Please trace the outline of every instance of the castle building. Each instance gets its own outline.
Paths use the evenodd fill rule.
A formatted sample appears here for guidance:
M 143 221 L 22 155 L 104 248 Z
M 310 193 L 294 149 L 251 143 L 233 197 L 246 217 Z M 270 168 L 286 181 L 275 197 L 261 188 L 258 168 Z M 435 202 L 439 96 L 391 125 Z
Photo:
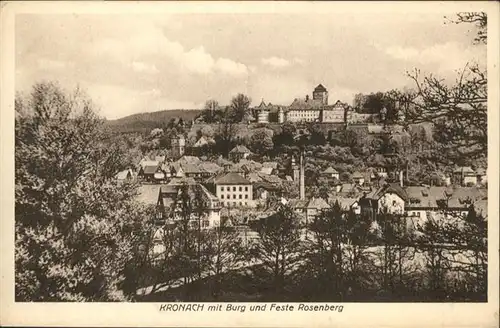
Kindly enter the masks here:
M 255 108 L 255 109 L 257 113 L 257 122 L 260 123 L 269 123 L 269 119 L 270 109 L 265 103 L 264 100 L 262 100 L 259 106 Z
M 308 95 L 303 99 L 296 98 L 288 108 L 286 115 L 286 121 L 293 122 L 313 122 L 336 123 L 343 123 L 347 120 L 349 120 L 349 106 L 339 100 L 333 105 L 328 105 L 328 90 L 320 83 L 313 91 L 313 96 L 311 100 Z
M 329 106 L 323 109 L 321 122 L 330 123 L 340 123 L 344 122 L 346 117 L 346 113 L 348 113 L 348 106 L 340 101 L 339 99 L 333 106 Z
M 172 150 L 172 154 L 175 158 L 179 158 L 183 156 L 185 152 L 185 146 L 186 142 L 184 137 L 181 133 L 176 137 L 172 138 L 171 142 Z
M 313 91 L 313 100 L 321 102 L 321 104 L 325 106 L 328 105 L 328 92 L 326 88 L 321 84 L 319 84 Z

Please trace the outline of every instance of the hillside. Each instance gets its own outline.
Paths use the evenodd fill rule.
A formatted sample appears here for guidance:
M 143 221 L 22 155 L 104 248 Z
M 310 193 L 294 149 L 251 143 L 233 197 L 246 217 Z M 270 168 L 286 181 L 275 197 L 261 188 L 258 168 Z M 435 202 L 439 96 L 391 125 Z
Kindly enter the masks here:
M 117 132 L 148 132 L 153 129 L 159 127 L 173 119 L 178 119 L 182 118 L 182 120 L 187 121 L 192 120 L 201 113 L 201 110 L 195 109 L 180 109 L 178 110 L 166 110 L 154 112 L 140 113 L 113 120 L 108 120 L 106 123 L 111 129 Z

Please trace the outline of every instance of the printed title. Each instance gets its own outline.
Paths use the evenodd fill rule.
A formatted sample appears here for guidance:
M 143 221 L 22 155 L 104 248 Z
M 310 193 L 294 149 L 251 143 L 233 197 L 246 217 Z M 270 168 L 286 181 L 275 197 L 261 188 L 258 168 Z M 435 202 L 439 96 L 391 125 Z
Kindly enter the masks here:
M 228 312 L 246 312 L 247 310 L 251 312 L 259 312 L 268 311 L 272 312 L 313 311 L 317 311 L 343 312 L 343 305 L 337 305 L 323 304 L 319 305 L 315 304 L 306 304 L 302 303 L 296 304 L 276 303 L 256 305 L 254 304 L 250 305 L 230 304 L 211 304 L 189 303 L 175 303 L 171 304 L 161 304 L 158 311 L 179 312 L 198 312 L 202 311 L 219 312 L 223 311 Z

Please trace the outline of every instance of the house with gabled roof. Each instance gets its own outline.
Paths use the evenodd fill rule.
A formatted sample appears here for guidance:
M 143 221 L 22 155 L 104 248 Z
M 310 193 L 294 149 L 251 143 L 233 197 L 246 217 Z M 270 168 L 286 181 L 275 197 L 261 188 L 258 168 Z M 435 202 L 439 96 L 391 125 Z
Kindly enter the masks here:
M 194 143 L 193 147 L 195 148 L 199 148 L 215 144 L 215 140 L 213 138 L 204 136 L 202 136 Z
M 475 185 L 478 183 L 476 172 L 470 167 L 468 166 L 463 166 L 461 167 L 457 167 L 453 172 L 454 179 L 457 184 L 460 184 L 464 186 Z
M 252 153 L 246 146 L 242 145 L 237 145 L 229 152 L 229 156 L 232 161 L 237 162 L 242 159 L 247 159 Z
M 118 181 L 119 182 L 131 181 L 133 180 L 135 176 L 134 172 L 130 169 L 126 169 L 126 170 L 121 171 L 116 174 L 116 178 Z
M 255 205 L 253 199 L 253 187 L 250 181 L 241 175 L 235 172 L 227 172 L 215 178 L 213 181 L 215 188 L 216 195 L 220 200 L 223 206 L 228 207 L 238 207 L 245 206 L 252 207 Z
M 365 174 L 364 174 L 359 171 L 355 171 L 352 175 L 352 179 L 354 183 L 361 186 L 366 182 L 366 178 Z
M 329 167 L 325 169 L 325 170 L 321 172 L 321 176 L 329 178 L 338 179 L 339 179 L 339 172 L 334 168 L 330 166 Z
M 216 227 L 220 225 L 220 215 L 221 205 L 218 198 L 214 195 L 203 185 L 190 178 L 183 178 L 174 180 L 165 185 L 161 186 L 157 195 L 157 207 L 159 215 L 156 216 L 160 220 L 171 224 L 177 220 L 185 219 L 182 217 L 181 196 L 182 188 L 185 187 L 189 197 L 193 199 L 196 197 L 201 197 L 201 202 L 202 206 L 201 211 L 203 213 L 202 217 L 198 217 L 199 211 L 193 211 L 190 220 L 189 224 L 195 228 L 199 225 L 203 229 Z
M 483 185 L 487 183 L 487 170 L 484 168 L 478 168 L 477 170 L 476 168 L 477 183 Z
M 366 194 L 358 201 L 362 212 L 371 212 L 372 214 L 384 212 L 395 214 L 403 214 L 405 211 L 405 203 L 408 199 L 408 196 L 404 189 L 398 184 L 386 184 Z

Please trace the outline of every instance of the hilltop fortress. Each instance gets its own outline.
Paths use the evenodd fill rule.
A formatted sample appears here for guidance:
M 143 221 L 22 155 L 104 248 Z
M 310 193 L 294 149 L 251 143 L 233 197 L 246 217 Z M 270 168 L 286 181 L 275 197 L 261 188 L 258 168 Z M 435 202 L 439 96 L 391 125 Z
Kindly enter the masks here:
M 303 98 L 295 98 L 289 106 L 284 106 L 274 105 L 270 103 L 266 104 L 263 99 L 258 107 L 254 107 L 257 123 L 311 122 L 328 123 L 361 123 L 366 122 L 373 116 L 370 114 L 361 114 L 354 112 L 353 108 L 347 104 L 338 100 L 332 105 L 328 105 L 328 91 L 321 83 L 312 91 L 312 98 L 308 95 Z

